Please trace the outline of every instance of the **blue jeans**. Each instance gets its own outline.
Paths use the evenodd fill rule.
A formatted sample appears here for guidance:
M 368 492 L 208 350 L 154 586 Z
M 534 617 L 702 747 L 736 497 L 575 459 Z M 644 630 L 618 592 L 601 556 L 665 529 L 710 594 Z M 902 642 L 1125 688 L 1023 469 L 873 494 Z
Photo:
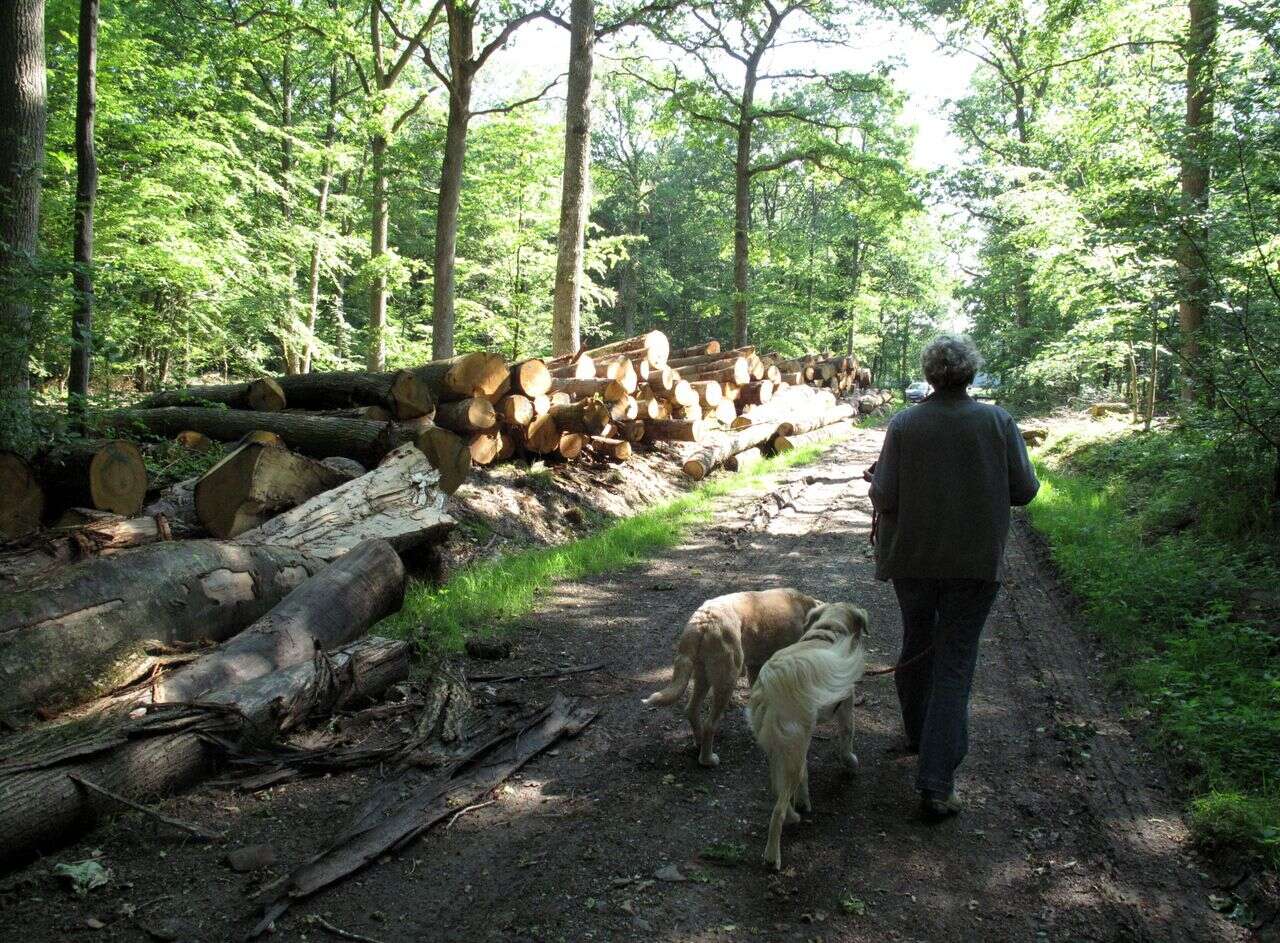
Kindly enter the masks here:
M 916 788 L 944 797 L 952 791 L 954 774 L 967 753 L 969 701 L 981 634 L 1000 584 L 976 579 L 895 578 L 893 583 L 903 617 L 904 635 L 900 663 L 913 659 L 932 645 L 932 651 L 894 675 L 908 744 L 919 751 Z

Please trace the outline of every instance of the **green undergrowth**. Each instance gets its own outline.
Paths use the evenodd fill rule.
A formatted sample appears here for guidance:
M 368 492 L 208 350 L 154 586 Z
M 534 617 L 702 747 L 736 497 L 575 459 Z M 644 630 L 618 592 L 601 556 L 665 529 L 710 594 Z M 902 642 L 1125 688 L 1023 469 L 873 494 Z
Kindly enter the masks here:
M 715 474 L 680 496 L 649 507 L 630 517 L 606 520 L 599 529 L 585 537 L 558 546 L 517 551 L 462 569 L 441 586 L 416 581 L 409 587 L 402 610 L 378 625 L 378 633 L 414 640 L 424 657 L 461 649 L 468 637 L 504 634 L 512 629 L 516 620 L 533 609 L 539 598 L 555 583 L 631 567 L 682 541 L 691 527 L 709 520 L 717 498 L 730 494 L 764 490 L 785 469 L 815 462 L 832 442 L 810 444 L 766 460 L 743 472 Z
M 1280 598 L 1275 577 L 1280 558 L 1267 510 L 1268 459 L 1233 440 L 1216 440 L 1179 428 L 1143 433 L 1113 428 L 1106 434 L 1076 433 L 1051 437 L 1036 460 L 1043 487 L 1028 511 L 1033 524 L 1047 539 L 1064 580 L 1082 602 L 1089 621 L 1115 655 L 1120 679 L 1150 719 L 1151 734 L 1185 776 L 1194 835 L 1205 845 L 1253 850 L 1273 868 L 1280 866 Z

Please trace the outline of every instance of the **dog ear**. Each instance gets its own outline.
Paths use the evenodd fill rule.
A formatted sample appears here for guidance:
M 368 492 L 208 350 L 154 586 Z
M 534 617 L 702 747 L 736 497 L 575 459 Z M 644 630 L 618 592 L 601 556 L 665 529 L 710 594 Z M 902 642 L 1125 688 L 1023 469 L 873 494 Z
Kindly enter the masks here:
M 824 609 L 826 608 L 825 604 L 819 604 L 810 610 L 806 618 L 804 625 L 804 631 L 808 631 L 821 617 Z
M 857 633 L 858 637 L 869 635 L 869 616 L 866 610 L 856 607 L 851 607 L 855 622 L 858 624 Z

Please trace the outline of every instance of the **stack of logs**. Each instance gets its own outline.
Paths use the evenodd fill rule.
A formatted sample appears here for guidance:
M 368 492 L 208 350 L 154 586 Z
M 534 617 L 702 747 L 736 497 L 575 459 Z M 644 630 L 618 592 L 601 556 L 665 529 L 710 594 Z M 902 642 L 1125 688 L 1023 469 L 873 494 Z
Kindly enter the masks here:
M 439 489 L 451 495 L 475 467 L 511 459 L 626 461 L 637 447 L 657 442 L 698 443 L 749 418 L 794 415 L 808 422 L 826 401 L 811 395 L 820 390 L 836 396 L 863 390 L 855 405 L 865 413 L 883 404 L 883 394 L 869 389 L 871 374 L 851 357 L 820 354 L 791 359 L 746 347 L 724 351 L 715 340 L 672 351 L 664 333 L 655 331 L 547 361 L 533 358 L 510 364 L 496 353 L 474 352 L 419 367 L 386 372 L 324 372 L 164 391 L 103 418 L 96 437 L 53 447 L 32 460 L 0 452 L 0 490 L 7 496 L 0 511 L 0 534 L 17 538 L 45 524 L 85 523 L 64 513 L 76 507 L 133 518 L 142 510 L 148 482 L 142 453 L 127 438 L 141 433 L 172 439 L 186 449 L 211 450 L 229 442 L 234 449 L 193 491 L 197 519 L 180 522 L 228 538 L 379 463 L 394 447 L 412 441 L 439 473 Z

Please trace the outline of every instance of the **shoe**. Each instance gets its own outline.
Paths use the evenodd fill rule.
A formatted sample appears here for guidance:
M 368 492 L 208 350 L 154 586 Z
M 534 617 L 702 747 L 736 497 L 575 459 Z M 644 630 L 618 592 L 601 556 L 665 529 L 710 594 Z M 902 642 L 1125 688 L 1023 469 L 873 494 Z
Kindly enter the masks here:
M 924 791 L 921 798 L 921 813 L 926 822 L 940 822 L 955 816 L 961 811 L 962 805 L 955 792 L 953 791 L 944 797 L 936 793 Z

